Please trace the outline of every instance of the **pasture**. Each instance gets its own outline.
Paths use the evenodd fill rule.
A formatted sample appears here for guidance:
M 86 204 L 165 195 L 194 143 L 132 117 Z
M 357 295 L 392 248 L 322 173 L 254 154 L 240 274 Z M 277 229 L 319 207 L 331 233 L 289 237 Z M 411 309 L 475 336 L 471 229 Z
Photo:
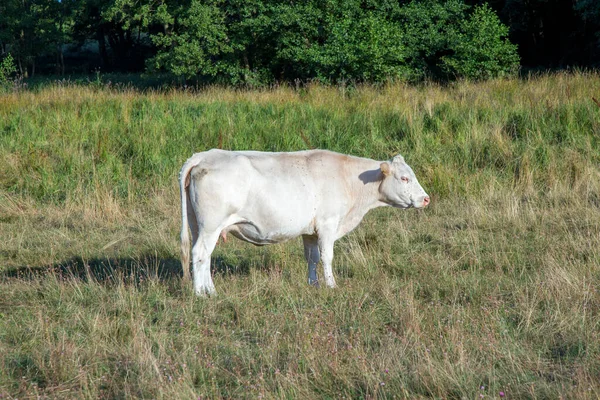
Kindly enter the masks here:
M 279 88 L 250 91 L 227 89 L 145 91 L 61 82 L 35 89 L 0 94 L 0 398 L 468 398 L 599 398 L 600 390 L 600 118 L 600 75 L 582 72 L 478 83 L 460 82 L 450 86 L 390 84 L 386 86 Z M 218 245 L 212 259 L 217 298 L 194 297 L 191 284 L 182 281 L 179 260 L 179 214 L 178 169 L 192 153 L 212 148 L 282 151 L 320 148 L 383 160 L 402 153 L 433 200 L 425 210 L 378 209 L 369 213 L 357 230 L 335 244 L 334 267 L 338 289 L 308 287 L 301 240 L 260 248 L 232 239 Z

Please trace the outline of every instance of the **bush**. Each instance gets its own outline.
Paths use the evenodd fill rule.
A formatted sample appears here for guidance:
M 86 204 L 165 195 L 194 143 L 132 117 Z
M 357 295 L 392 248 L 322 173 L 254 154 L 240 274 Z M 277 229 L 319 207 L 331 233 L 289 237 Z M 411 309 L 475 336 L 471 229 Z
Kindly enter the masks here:
M 160 33 L 153 36 L 152 41 L 159 49 L 158 54 L 149 61 L 150 69 L 165 69 L 177 75 L 189 78 L 199 75 L 213 77 L 230 73 L 232 68 L 223 59 L 234 50 L 228 40 L 224 12 L 215 4 L 205 4 L 198 0 L 192 0 L 189 7 L 179 17 L 179 32 L 175 34 L 168 34 Z M 165 23 L 173 22 L 174 18 L 166 14 L 161 22 Z
M 356 9 L 349 15 L 329 15 L 321 28 L 324 32 L 322 40 L 316 40 L 311 46 L 300 46 L 289 53 L 293 54 L 286 62 L 304 64 L 304 69 L 308 71 L 310 78 L 316 78 L 321 81 L 328 82 L 337 82 L 345 80 L 352 80 L 376 82 L 395 77 L 405 78 L 409 73 L 405 60 L 406 54 L 399 25 L 386 20 L 381 14 L 373 11 L 361 13 Z
M 418 80 L 426 77 L 433 78 L 439 78 L 443 76 L 440 66 L 440 58 L 449 53 L 449 37 L 453 36 L 461 21 L 466 18 L 465 14 L 468 7 L 460 0 L 451 0 L 446 2 L 432 1 L 414 1 L 400 8 L 395 19 L 403 30 L 403 41 L 407 50 L 407 63 L 411 71 L 412 78 Z
M 519 59 L 516 45 L 511 44 L 507 38 L 508 28 L 502 24 L 497 16 L 487 5 L 476 7 L 471 17 L 460 24 L 459 31 L 450 39 L 449 48 L 453 51 L 452 55 L 442 57 L 441 62 L 442 68 L 449 76 L 473 79 L 484 79 L 512 75 L 517 71 L 519 64 Z
M 515 47 L 506 38 L 508 30 L 488 6 L 476 7 L 470 17 L 463 0 L 414 0 L 408 4 L 371 2 L 362 0 L 333 0 L 290 3 L 279 0 L 224 1 L 216 0 L 192 0 L 186 5 L 167 3 L 155 17 L 155 22 L 169 27 L 151 37 L 159 51 L 149 64 L 152 70 L 164 70 L 186 78 L 197 77 L 229 83 L 263 84 L 275 81 L 316 80 L 333 83 L 344 81 L 378 82 L 391 78 L 399 78 L 403 80 L 470 78 L 480 79 L 506 75 L 515 71 L 519 61 Z
M 9 53 L 0 63 L 0 88 L 5 89 L 10 86 L 12 82 L 11 75 L 15 74 L 17 70 L 12 57 Z

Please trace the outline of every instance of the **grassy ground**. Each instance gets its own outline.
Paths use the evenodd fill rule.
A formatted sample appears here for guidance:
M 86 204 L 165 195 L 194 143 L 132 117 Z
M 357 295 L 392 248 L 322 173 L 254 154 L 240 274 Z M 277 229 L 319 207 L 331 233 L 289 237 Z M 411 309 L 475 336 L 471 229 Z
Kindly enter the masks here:
M 600 398 L 600 110 L 591 98 L 600 96 L 600 77 L 593 74 L 557 74 L 526 80 L 508 80 L 450 86 L 329 88 L 316 86 L 297 91 L 286 88 L 246 92 L 214 88 L 198 93 L 174 91 L 160 93 L 65 84 L 0 96 L 0 398 L 259 398 L 501 398 Z M 176 173 L 190 154 L 213 147 L 237 149 L 294 150 L 316 147 L 380 159 L 402 152 L 434 202 L 424 211 L 379 209 L 369 214 L 359 229 L 337 243 L 334 268 L 339 287 L 333 290 L 308 288 L 300 240 L 261 249 L 233 240 L 219 246 L 212 256 L 218 297 L 198 300 L 181 280 L 178 251 L 179 208 Z

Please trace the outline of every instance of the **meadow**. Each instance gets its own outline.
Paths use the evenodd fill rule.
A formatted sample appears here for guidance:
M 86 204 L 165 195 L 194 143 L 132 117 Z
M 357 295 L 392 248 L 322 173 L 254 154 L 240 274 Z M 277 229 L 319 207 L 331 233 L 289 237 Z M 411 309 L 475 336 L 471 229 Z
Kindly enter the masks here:
M 219 88 L 150 90 L 65 82 L 0 94 L 0 398 L 184 398 L 345 399 L 421 398 L 594 399 L 600 397 L 600 108 L 600 75 L 579 71 L 476 83 L 331 87 L 317 85 L 248 90 Z M 179 258 L 179 198 L 176 173 L 191 153 L 213 148 L 282 151 L 320 148 L 383 160 L 402 153 L 433 200 L 425 210 L 380 209 L 370 212 L 357 230 L 335 244 L 334 268 L 338 289 L 308 287 L 301 240 L 259 248 L 233 239 L 218 245 L 212 259 L 217 297 L 197 298 L 183 278 Z

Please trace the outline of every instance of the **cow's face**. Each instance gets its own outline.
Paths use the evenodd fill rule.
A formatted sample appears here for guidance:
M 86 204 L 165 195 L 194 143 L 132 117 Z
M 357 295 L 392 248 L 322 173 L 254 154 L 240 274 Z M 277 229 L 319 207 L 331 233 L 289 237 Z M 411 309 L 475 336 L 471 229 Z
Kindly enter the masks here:
M 383 174 L 383 180 L 380 186 L 379 190 L 382 196 L 382 201 L 398 208 L 408 208 L 413 207 L 418 208 L 422 208 L 428 205 L 431 200 L 419 183 L 412 169 L 405 162 L 402 156 L 398 155 L 389 161 L 381 164 L 380 167 Z

